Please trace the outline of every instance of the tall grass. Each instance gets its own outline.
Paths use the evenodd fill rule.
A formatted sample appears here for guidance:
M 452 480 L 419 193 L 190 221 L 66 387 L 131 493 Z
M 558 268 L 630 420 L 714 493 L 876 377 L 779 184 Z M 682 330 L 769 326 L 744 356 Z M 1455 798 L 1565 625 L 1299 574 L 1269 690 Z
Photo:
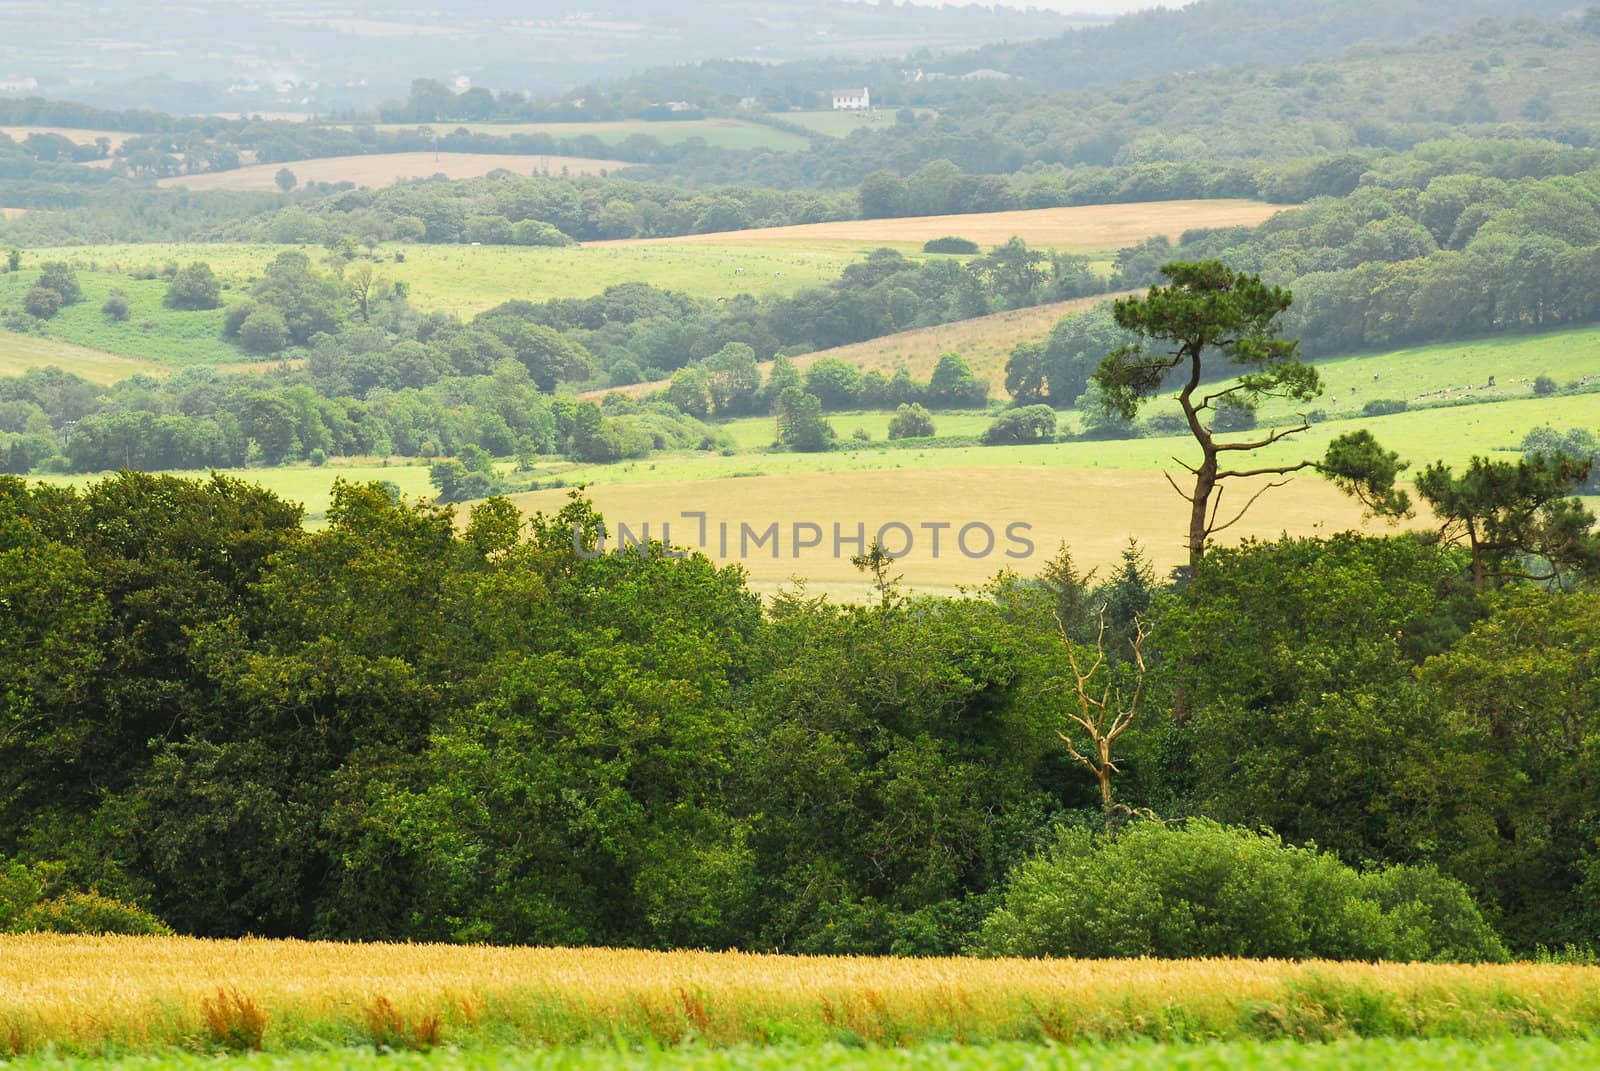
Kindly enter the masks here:
M 1600 968 L 1533 964 L 1486 967 L 1221 961 L 1132 961 L 901 960 L 629 951 L 333 944 L 300 942 L 24 936 L 0 938 L 0 1055 L 40 1050 L 85 1053 L 262 1048 L 277 1051 L 337 1046 L 424 1049 L 437 1045 L 703 1044 L 711 1046 L 838 1043 L 895 1047 L 939 1042 L 1287 1039 L 1319 1041 L 1349 1037 L 1500 1038 L 1511 1036 L 1588 1037 L 1600 1032 Z

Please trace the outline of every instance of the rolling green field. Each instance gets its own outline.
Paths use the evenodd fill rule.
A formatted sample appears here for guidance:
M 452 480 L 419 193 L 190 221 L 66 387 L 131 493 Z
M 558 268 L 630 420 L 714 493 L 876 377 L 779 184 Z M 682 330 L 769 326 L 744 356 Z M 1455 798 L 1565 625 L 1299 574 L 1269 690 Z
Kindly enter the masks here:
M 796 242 L 717 245 L 596 246 L 560 248 L 442 245 L 379 246 L 379 277 L 409 284 L 413 304 L 426 311 L 446 311 L 466 316 L 509 300 L 592 296 L 622 282 L 643 282 L 705 298 L 751 294 L 784 293 L 837 278 L 844 267 L 861 259 L 867 251 Z M 0 286 L 17 287 L 16 298 L 31 284 L 42 261 L 65 259 L 82 267 L 94 265 L 125 272 L 140 265 L 205 261 L 236 287 L 258 276 L 275 255 L 290 248 L 308 252 L 317 263 L 321 250 L 266 244 L 188 243 L 68 247 L 29 251 L 18 276 L 0 278 Z M 404 252 L 405 262 L 395 263 L 393 253 Z
M 254 359 L 222 338 L 224 309 L 180 313 L 162 306 L 167 286 L 166 279 L 142 280 L 108 272 L 78 271 L 78 280 L 84 300 L 65 307 L 44 325 L 47 338 L 140 361 L 170 366 L 235 363 Z M 20 307 L 23 294 L 37 279 L 30 263 L 22 272 L 0 275 L 0 306 Z M 99 310 L 112 289 L 120 289 L 128 296 L 130 315 L 126 321 L 111 321 Z M 0 336 L 0 354 L 6 349 L 10 335 Z M 124 368 L 124 362 L 113 359 L 105 368 Z M 107 382 L 105 374 L 88 377 Z M 86 356 L 79 364 L 92 363 Z
M 726 422 L 717 426 L 729 435 L 739 451 L 758 450 L 773 445 L 776 437 L 776 421 L 769 417 L 750 417 Z M 858 412 L 830 414 L 829 420 L 841 439 L 849 440 L 857 430 L 865 430 L 876 444 L 882 445 L 888 439 L 888 426 L 895 413 L 887 411 Z M 980 436 L 991 422 L 993 416 L 986 409 L 933 413 L 936 433 L 940 437 Z
M 722 456 L 703 451 L 603 466 L 574 466 L 566 475 L 567 481 L 597 484 L 714 479 L 734 476 L 856 472 L 891 469 L 948 469 L 1018 465 L 1055 469 L 1128 469 L 1150 471 L 1177 468 L 1171 458 L 1192 456 L 1195 448 L 1186 436 L 1019 446 L 984 446 L 888 450 L 872 446 L 814 454 L 782 453 Z M 1389 448 L 1418 463 L 1436 459 L 1462 463 L 1477 453 L 1504 458 L 1515 455 L 1525 433 L 1546 423 L 1560 428 L 1600 426 L 1600 393 L 1420 410 L 1386 416 L 1328 421 L 1252 457 L 1270 461 L 1320 453 L 1330 439 L 1356 428 L 1367 427 Z M 754 444 L 771 441 L 762 427 L 773 427 L 765 417 L 731 424 L 737 439 Z M 828 418 L 846 435 L 853 421 L 873 429 L 880 414 L 843 417 L 835 413 Z M 943 431 L 942 421 L 956 415 L 935 413 L 935 424 Z M 963 414 L 959 426 L 972 427 L 977 421 Z M 953 422 L 949 434 L 958 434 Z
M 471 133 L 499 137 L 519 135 L 547 134 L 557 139 L 591 137 L 613 146 L 633 136 L 646 136 L 668 145 L 680 144 L 694 138 L 702 139 L 711 147 L 732 150 L 770 149 L 783 152 L 804 149 L 810 144 L 805 137 L 760 124 L 730 119 L 709 119 L 670 121 L 627 120 L 593 122 L 460 123 L 412 124 L 376 124 L 375 129 L 381 132 L 414 131 L 420 126 L 429 126 L 442 135 L 464 128 Z
M 883 130 L 896 124 L 898 109 L 884 109 L 864 113 L 860 112 L 825 110 L 775 113 L 772 118 L 803 127 L 825 136 L 839 138 L 846 137 L 857 130 Z M 933 110 L 920 107 L 917 111 L 918 119 L 927 119 L 938 115 Z
M 1366 403 L 1376 400 L 1400 400 L 1416 406 L 1452 401 L 1484 401 L 1533 397 L 1533 380 L 1547 374 L 1563 387 L 1576 381 L 1600 379 L 1600 329 L 1590 327 L 1538 335 L 1514 335 L 1441 344 L 1315 362 L 1324 384 L 1324 395 L 1306 406 L 1332 414 L 1357 415 Z M 1292 411 L 1290 406 L 1280 404 L 1262 409 L 1263 415 Z M 1600 424 L 1600 398 L 1596 398 L 1590 425 Z M 1490 376 L 1495 378 L 1495 387 L 1487 386 Z
M 8 1065 L 18 1071 L 205 1071 L 228 1068 L 286 1071 L 337 1071 L 344 1068 L 405 1071 L 567 1071 L 602 1067 L 623 1071 L 959 1071 L 1367 1071 L 1565 1071 L 1600 1064 L 1600 1043 L 1522 1039 L 1486 1043 L 1376 1039 L 1314 1044 L 1282 1042 L 1193 1045 L 1144 1044 L 1066 1047 L 1010 1043 L 987 1046 L 931 1045 L 900 1049 L 866 1049 L 836 1045 L 709 1049 L 693 1046 L 640 1051 L 623 1048 L 489 1049 L 439 1050 L 426 1054 L 356 1049 L 290 1056 L 276 1054 L 223 1058 L 186 1054 L 94 1060 L 28 1056 Z

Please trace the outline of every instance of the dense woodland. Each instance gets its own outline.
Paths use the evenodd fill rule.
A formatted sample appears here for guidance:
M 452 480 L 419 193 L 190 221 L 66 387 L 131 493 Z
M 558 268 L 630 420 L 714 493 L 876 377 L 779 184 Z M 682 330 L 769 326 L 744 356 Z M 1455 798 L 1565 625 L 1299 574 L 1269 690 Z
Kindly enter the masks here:
M 1363 895 L 1425 934 L 1411 955 L 1474 958 L 1596 942 L 1596 727 L 1600 601 L 1523 585 L 1475 589 L 1463 553 L 1414 537 L 1293 540 L 1212 551 L 1193 581 L 1175 586 L 1153 578 L 1134 547 L 1116 574 L 1086 581 L 1063 553 L 1038 583 L 1002 577 L 977 598 L 906 600 L 886 581 L 872 607 L 835 606 L 796 590 L 763 608 L 736 570 L 656 553 L 574 554 L 574 529 L 593 539 L 602 523 L 581 500 L 524 528 L 509 503 L 488 501 L 459 529 L 445 509 L 396 502 L 385 488 L 341 486 L 325 531 L 306 533 L 298 510 L 242 483 L 125 474 L 78 492 L 0 481 L 0 652 L 0 852 L 54 864 L 58 879 L 138 901 L 184 932 L 930 954 L 976 948 L 1040 951 L 1040 862 L 1009 886 L 1002 879 L 1069 829 L 1093 830 L 1130 812 L 1268 827 L 1389 875 Z M 1057 736 L 1077 707 L 1073 669 L 1091 666 L 1102 612 L 1108 677 L 1125 696 L 1137 675 L 1133 646 L 1150 670 L 1138 716 L 1116 745 L 1115 810 Z M 1172 881 L 1189 856 L 1175 844 L 1141 880 Z M 1464 883 L 1503 942 L 1490 936 L 1450 879 Z M 1365 955 L 1394 952 L 1370 916 Z M 1258 932 L 1256 950 L 1296 950 Z M 1054 866 L 1092 865 L 1067 850 Z

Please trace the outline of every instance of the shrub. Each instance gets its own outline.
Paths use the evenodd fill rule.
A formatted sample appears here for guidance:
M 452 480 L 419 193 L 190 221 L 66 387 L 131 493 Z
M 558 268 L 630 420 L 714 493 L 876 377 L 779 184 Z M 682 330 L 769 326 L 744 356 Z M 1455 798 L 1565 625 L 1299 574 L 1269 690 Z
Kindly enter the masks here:
M 977 242 L 956 236 L 946 236 L 926 241 L 922 252 L 929 253 L 960 254 L 976 254 L 980 252 L 980 247 Z
M 1251 406 L 1234 402 L 1233 396 L 1224 398 L 1217 404 L 1211 424 L 1213 432 L 1224 433 L 1250 430 L 1257 426 L 1257 414 Z
M 982 441 L 989 445 L 1043 442 L 1053 440 L 1056 429 L 1056 413 L 1049 405 L 1033 405 L 1006 411 L 999 415 L 985 432 Z
M 1378 416 L 1395 414 L 1404 412 L 1410 407 L 1405 400 L 1381 399 L 1376 399 L 1366 403 L 1363 407 L 1363 415 L 1368 416 Z
M 468 242 L 476 244 L 511 244 L 513 240 L 513 226 L 507 218 L 497 215 L 475 215 L 468 218 L 465 227 L 465 237 Z
M 266 355 L 280 352 L 288 341 L 288 332 L 284 317 L 277 309 L 270 306 L 257 306 L 249 313 L 239 328 L 238 335 L 241 345 L 251 353 Z
M 1559 388 L 1557 382 L 1548 375 L 1540 375 L 1535 378 L 1533 385 L 1533 393 L 1538 396 L 1546 396 L 1556 393 Z
M 92 892 L 71 891 L 33 906 L 21 915 L 15 925 L 16 932 L 98 935 L 110 934 L 148 936 L 169 935 L 173 932 L 154 915 L 136 906 Z
M 930 413 L 920 403 L 900 404 L 889 424 L 888 435 L 889 440 L 932 437 L 935 433 L 935 425 Z
M 78 283 L 75 271 L 68 263 L 56 261 L 44 264 L 37 285 L 54 291 L 58 294 L 63 305 L 75 304 L 83 299 L 81 288 Z
M 128 299 L 125 293 L 120 290 L 112 290 L 101 308 L 102 314 L 112 321 L 120 322 L 128 320 L 130 314 L 130 308 Z
M 23 300 L 23 307 L 27 313 L 39 319 L 50 319 L 59 312 L 63 304 L 62 297 L 55 289 L 40 285 L 27 290 Z
M 519 221 L 512 226 L 512 240 L 514 244 L 526 246 L 561 247 L 576 245 L 575 240 L 551 224 L 537 220 L 528 219 Z
M 243 324 L 256 309 L 255 302 L 245 301 L 230 306 L 224 315 L 223 336 L 229 339 L 238 339 Z
M 92 890 L 87 892 L 65 888 L 61 864 L 0 862 L 0 932 L 19 933 L 41 932 L 79 934 L 167 935 L 172 932 L 160 919 L 135 905 L 102 896 Z
M 1328 853 L 1285 845 L 1280 838 L 1195 819 L 1182 829 L 1141 822 L 1114 836 L 1067 828 L 1049 853 L 1018 866 L 1008 880 L 1001 907 L 983 921 L 975 950 L 988 955 L 1106 957 L 1247 957 L 1474 961 L 1506 959 L 1506 952 L 1462 885 L 1429 868 L 1398 867 L 1363 876 Z
M 195 262 L 176 272 L 171 279 L 164 298 L 164 304 L 171 309 L 186 311 L 196 311 L 214 309 L 221 305 L 220 284 L 210 266 L 202 262 Z
M 1150 434 L 1158 436 L 1185 435 L 1190 431 L 1187 419 L 1182 413 L 1164 412 L 1152 415 L 1145 424 Z

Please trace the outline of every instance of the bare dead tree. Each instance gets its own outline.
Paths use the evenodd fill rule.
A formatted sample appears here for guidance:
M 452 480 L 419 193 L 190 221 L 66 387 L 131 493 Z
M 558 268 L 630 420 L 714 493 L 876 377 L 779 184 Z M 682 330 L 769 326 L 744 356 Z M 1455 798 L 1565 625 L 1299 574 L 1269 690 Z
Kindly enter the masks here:
M 1118 806 L 1114 801 L 1112 779 L 1120 770 L 1112 756 L 1113 745 L 1136 719 L 1145 688 L 1147 671 L 1143 650 L 1149 631 L 1143 619 L 1136 619 L 1132 651 L 1137 678 L 1130 696 L 1115 681 L 1105 653 L 1105 609 L 1100 609 L 1095 661 L 1085 673 L 1062 621 L 1058 623 L 1074 678 L 1076 709 L 1067 711 L 1068 729 L 1057 733 L 1073 759 L 1090 770 L 1098 782 L 1103 812 L 1108 823 Z M 1074 736 L 1080 730 L 1089 739 L 1081 750 Z M 1095 679 L 1103 673 L 1103 688 Z

